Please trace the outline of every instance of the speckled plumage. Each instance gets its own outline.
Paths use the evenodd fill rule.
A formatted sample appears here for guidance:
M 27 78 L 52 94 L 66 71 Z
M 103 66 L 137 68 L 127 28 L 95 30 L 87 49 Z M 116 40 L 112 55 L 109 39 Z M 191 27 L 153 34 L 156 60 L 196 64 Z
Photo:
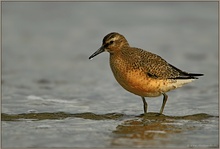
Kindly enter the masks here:
M 165 105 L 168 97 L 165 93 L 176 88 L 180 87 L 185 84 L 191 82 L 195 79 L 197 79 L 196 76 L 201 76 L 204 74 L 196 74 L 184 72 L 179 69 L 168 63 L 163 59 L 159 56 L 150 52 L 137 48 L 131 47 L 123 35 L 118 33 L 114 32 L 109 34 L 104 37 L 103 42 L 101 48 L 97 50 L 94 54 L 93 54 L 88 58 L 90 59 L 102 52 L 106 51 L 110 53 L 110 65 L 113 73 L 117 81 L 122 87 L 130 92 L 135 94 L 141 96 L 144 104 L 144 112 L 147 113 L 147 104 L 144 97 L 153 97 L 160 96 L 162 93 L 164 97 L 163 102 L 160 112 L 162 114 Z

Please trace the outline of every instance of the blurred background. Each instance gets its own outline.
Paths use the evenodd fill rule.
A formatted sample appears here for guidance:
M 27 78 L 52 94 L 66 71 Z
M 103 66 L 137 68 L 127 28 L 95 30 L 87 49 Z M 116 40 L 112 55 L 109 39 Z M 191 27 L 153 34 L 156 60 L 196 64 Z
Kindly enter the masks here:
M 174 116 L 201 113 L 205 113 L 218 116 L 218 2 L 212 2 L 2 2 L 2 113 L 14 114 L 36 112 L 64 112 L 75 113 L 90 112 L 98 114 L 103 114 L 115 112 L 130 115 L 140 115 L 143 111 L 141 98 L 125 91 L 115 80 L 109 66 L 109 53 L 104 53 L 91 60 L 87 58 L 101 46 L 103 37 L 107 34 L 114 31 L 123 34 L 132 46 L 144 49 L 159 55 L 176 67 L 188 72 L 199 73 L 205 73 L 203 77 L 184 87 L 168 93 L 169 98 L 164 111 L 164 115 L 170 115 Z M 58 127 L 63 129 L 61 130 L 47 128 L 47 131 L 37 132 L 32 130 L 40 125 L 48 125 L 54 128 L 54 121 L 34 122 L 12 122 L 2 122 L 2 143 L 4 147 L 92 147 L 103 147 L 110 146 L 111 132 L 120 122 L 99 122 L 72 119 L 68 121 L 61 121 Z M 162 97 L 146 98 L 150 112 L 158 112 L 162 103 Z M 196 137 L 206 134 L 208 137 L 205 143 L 217 144 L 218 133 L 214 131 L 208 133 L 199 131 Z M 74 136 L 69 138 L 69 130 L 64 129 L 72 127 L 73 123 L 77 126 L 74 133 L 79 135 L 74 140 Z M 217 130 L 217 120 L 210 126 L 211 130 Z M 86 132 L 90 128 L 93 133 L 88 136 Z M 98 141 L 93 140 L 95 136 L 100 137 Z M 204 138 L 196 140 L 204 143 Z M 102 124 L 102 129 L 96 126 Z M 41 138 L 43 134 L 47 139 Z M 87 143 L 81 143 L 86 139 Z

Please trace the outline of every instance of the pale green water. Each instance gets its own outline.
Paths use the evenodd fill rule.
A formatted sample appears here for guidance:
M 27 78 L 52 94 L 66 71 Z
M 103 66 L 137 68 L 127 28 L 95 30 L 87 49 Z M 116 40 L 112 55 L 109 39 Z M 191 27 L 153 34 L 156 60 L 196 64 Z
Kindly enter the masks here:
M 124 124 L 129 118 L 134 119 L 143 112 L 141 98 L 125 91 L 117 84 L 109 67 L 107 53 L 101 54 L 91 61 L 87 58 L 101 46 L 102 39 L 108 32 L 117 31 L 124 35 L 132 46 L 143 48 L 159 55 L 175 66 L 185 71 L 203 73 L 205 76 L 182 88 L 168 93 L 169 98 L 164 111 L 164 115 L 181 116 L 203 113 L 218 116 L 218 49 L 217 18 L 218 8 L 216 2 L 128 2 L 41 2 L 3 2 L 2 11 L 2 112 L 9 114 L 53 112 L 79 113 L 90 112 L 96 114 L 119 113 L 127 116 L 125 118 L 114 120 L 97 120 L 77 118 L 35 121 L 28 120 L 18 121 L 2 121 L 2 147 L 106 147 L 125 146 L 127 141 L 134 147 L 143 146 L 162 146 L 161 141 L 149 140 L 149 144 L 136 140 L 120 138 L 118 134 L 113 133 L 119 125 Z M 197 128 L 192 131 L 186 130 L 180 133 L 171 134 L 165 140 L 167 147 L 180 146 L 184 147 L 197 146 L 218 146 L 218 118 L 211 118 L 200 121 L 177 121 L 176 125 L 187 125 Z M 147 99 L 150 112 L 159 112 L 162 101 L 162 97 Z

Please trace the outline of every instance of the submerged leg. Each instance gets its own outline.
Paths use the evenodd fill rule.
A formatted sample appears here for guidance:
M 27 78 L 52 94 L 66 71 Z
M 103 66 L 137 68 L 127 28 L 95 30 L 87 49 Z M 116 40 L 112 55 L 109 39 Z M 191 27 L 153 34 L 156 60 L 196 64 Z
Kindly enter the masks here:
M 146 115 L 147 111 L 147 105 L 148 107 L 146 100 L 145 102 L 145 98 L 143 97 L 141 97 L 143 102 L 144 108 L 144 112 Z
M 164 92 L 163 95 L 163 102 L 160 110 L 160 114 L 162 114 L 166 103 L 168 98 L 168 97 Z

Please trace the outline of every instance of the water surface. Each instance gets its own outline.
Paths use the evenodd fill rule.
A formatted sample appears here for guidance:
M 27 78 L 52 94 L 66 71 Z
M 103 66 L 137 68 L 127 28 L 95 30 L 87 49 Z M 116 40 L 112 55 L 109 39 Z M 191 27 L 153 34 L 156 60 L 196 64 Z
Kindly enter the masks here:
M 2 147 L 9 147 L 129 147 L 157 147 L 161 146 L 174 147 L 218 147 L 218 104 L 218 2 L 212 2 L 89 2 L 2 2 L 2 114 Z M 102 39 L 108 32 L 117 31 L 126 37 L 131 46 L 139 47 L 160 55 L 170 63 L 183 70 L 190 72 L 205 73 L 203 77 L 177 90 L 168 93 L 169 98 L 164 111 L 164 116 L 155 115 L 151 118 L 141 115 L 143 111 L 141 98 L 126 91 L 118 85 L 113 76 L 108 63 L 108 53 L 101 54 L 91 61 L 87 58 L 101 46 Z M 149 112 L 158 113 L 162 102 L 162 97 L 146 98 L 149 106 Z M 195 119 L 188 119 L 191 115 Z M 36 120 L 37 116 L 42 118 Z

